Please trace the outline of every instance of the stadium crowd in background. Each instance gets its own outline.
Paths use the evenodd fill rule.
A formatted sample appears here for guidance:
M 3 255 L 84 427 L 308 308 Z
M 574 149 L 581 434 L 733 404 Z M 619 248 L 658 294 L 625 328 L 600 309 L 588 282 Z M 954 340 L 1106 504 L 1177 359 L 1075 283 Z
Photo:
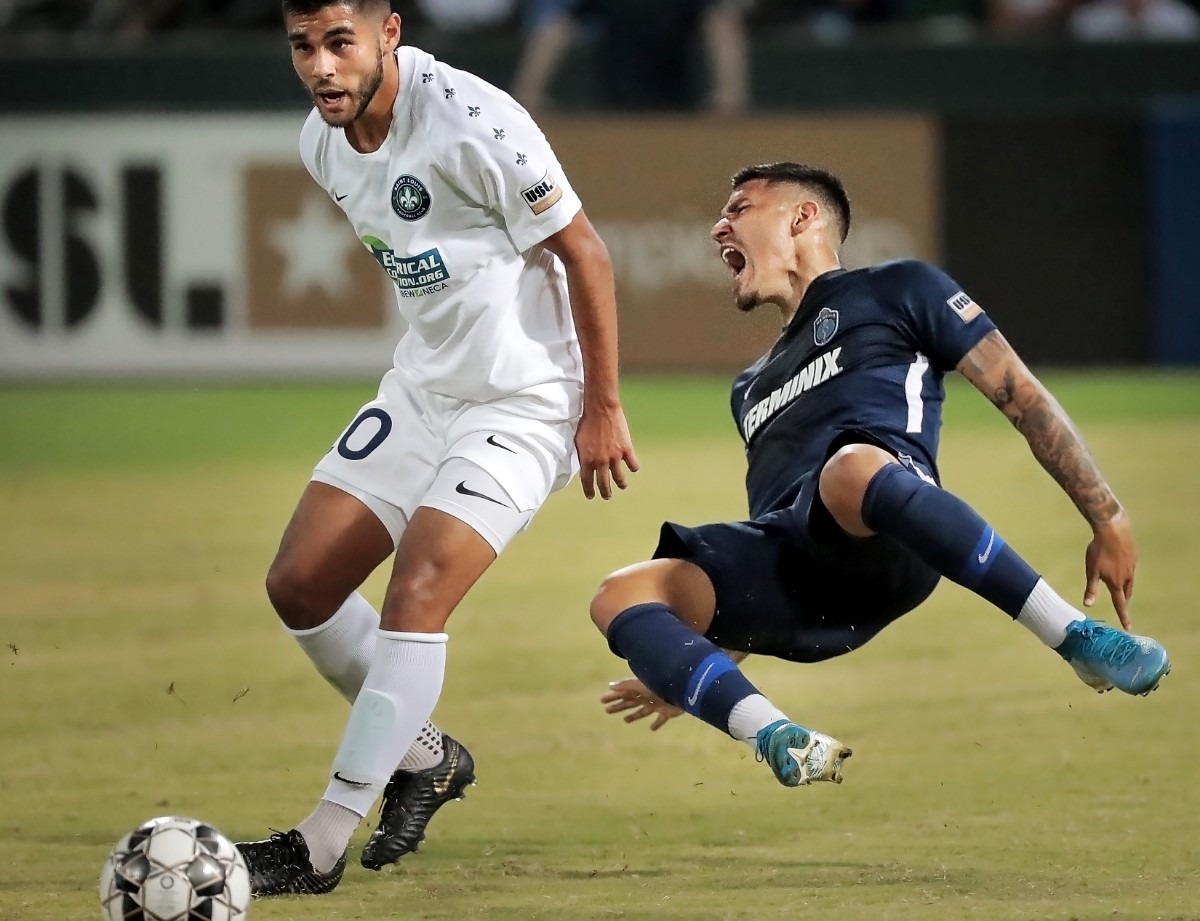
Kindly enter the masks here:
M 989 38 L 1058 37 L 1078 41 L 1200 40 L 1200 0 L 657 0 L 650 4 L 636 0 L 394 0 L 393 8 L 403 16 L 407 37 L 434 47 L 430 34 L 452 39 L 465 33 L 484 34 L 520 53 L 510 91 L 533 110 L 552 107 L 559 63 L 578 49 L 594 49 L 600 98 L 609 108 L 738 111 L 748 102 L 748 37 L 763 31 L 794 36 L 798 44 L 890 36 L 944 42 Z M 10 43 L 69 37 L 81 43 L 115 37 L 129 45 L 210 32 L 251 33 L 278 29 L 278 0 L 0 0 L 0 27 Z

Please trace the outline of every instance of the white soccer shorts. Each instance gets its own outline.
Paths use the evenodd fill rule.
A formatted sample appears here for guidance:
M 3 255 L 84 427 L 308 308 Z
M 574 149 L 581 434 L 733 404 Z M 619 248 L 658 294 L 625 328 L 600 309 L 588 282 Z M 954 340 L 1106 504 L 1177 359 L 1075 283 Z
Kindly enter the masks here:
M 499 554 L 516 533 L 524 529 L 550 494 L 566 485 L 578 469 L 574 437 L 581 405 L 581 389 L 574 383 L 544 385 L 505 399 L 479 404 L 424 392 L 408 384 L 394 368 L 383 377 L 377 398 L 363 406 L 313 472 L 313 480 L 330 484 L 360 499 L 378 516 L 397 544 L 408 521 L 419 506 L 435 507 L 465 522 L 483 536 Z

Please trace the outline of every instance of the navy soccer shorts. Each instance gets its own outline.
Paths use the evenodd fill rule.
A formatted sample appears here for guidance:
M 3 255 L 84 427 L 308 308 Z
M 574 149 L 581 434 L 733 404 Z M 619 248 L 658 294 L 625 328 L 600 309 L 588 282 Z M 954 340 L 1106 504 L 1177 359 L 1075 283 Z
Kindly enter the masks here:
M 901 545 L 885 537 L 854 539 L 839 529 L 816 495 L 816 476 L 805 482 L 791 507 L 748 521 L 687 527 L 669 522 L 663 524 L 654 558 L 681 558 L 697 564 L 709 577 L 716 591 L 717 611 L 706 637 L 720 647 L 801 662 L 814 662 L 842 655 L 866 643 L 887 625 L 919 605 L 931 594 L 940 576 Z

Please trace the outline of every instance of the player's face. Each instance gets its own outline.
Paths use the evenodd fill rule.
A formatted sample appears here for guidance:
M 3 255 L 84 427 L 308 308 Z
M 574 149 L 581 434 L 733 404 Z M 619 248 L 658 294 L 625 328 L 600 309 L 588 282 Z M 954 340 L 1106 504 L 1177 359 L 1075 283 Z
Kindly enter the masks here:
M 285 18 L 294 69 L 311 95 L 322 118 L 331 126 L 344 128 L 352 123 L 366 110 L 384 80 L 385 55 L 390 54 L 399 38 L 400 18 L 394 13 L 382 21 L 363 12 L 357 12 L 341 4 L 333 4 L 310 14 L 290 15 Z
M 792 228 L 797 212 L 797 188 L 790 183 L 772 183 L 759 179 L 745 182 L 734 190 L 711 232 L 712 239 L 717 243 L 720 257 L 730 271 L 732 288 L 738 310 L 749 311 L 765 303 L 785 304 L 792 299 L 797 255 Z

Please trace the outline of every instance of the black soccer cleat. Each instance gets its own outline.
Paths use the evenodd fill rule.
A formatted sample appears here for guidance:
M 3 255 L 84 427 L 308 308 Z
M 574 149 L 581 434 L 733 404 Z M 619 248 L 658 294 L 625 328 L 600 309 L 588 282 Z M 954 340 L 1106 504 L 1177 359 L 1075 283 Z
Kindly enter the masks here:
M 380 808 L 380 822 L 361 851 L 360 863 L 367 869 L 376 870 L 396 862 L 405 855 L 416 851 L 425 837 L 426 827 L 439 808 L 449 801 L 463 798 L 466 787 L 475 783 L 474 762 L 468 750 L 443 732 L 442 739 L 444 753 L 442 761 L 434 767 L 414 772 L 396 769 L 385 789 Z
M 304 894 L 318 895 L 330 892 L 340 883 L 346 867 L 346 855 L 342 855 L 332 869 L 326 873 L 320 873 L 313 868 L 308 847 L 301 833 L 294 829 L 286 832 L 274 832 L 268 839 L 250 842 L 241 842 L 236 845 L 246 862 L 250 878 L 251 896 L 258 897 Z

